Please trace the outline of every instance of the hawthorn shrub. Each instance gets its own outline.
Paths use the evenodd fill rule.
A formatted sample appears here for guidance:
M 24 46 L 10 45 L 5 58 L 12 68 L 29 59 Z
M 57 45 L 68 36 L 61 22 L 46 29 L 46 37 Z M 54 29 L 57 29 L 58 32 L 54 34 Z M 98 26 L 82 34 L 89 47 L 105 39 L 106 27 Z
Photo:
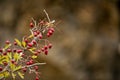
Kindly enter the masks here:
M 2 79 L 4 80 L 8 77 L 13 76 L 11 77 L 15 80 L 16 76 L 20 76 L 20 78 L 24 79 L 25 73 L 26 72 L 32 73 L 36 74 L 36 76 L 35 80 L 39 80 L 40 76 L 39 77 L 40 72 L 38 71 L 39 65 L 43 65 L 47 63 L 40 63 L 35 60 L 38 56 L 42 53 L 46 55 L 48 55 L 49 50 L 52 48 L 52 44 L 49 42 L 48 38 L 52 36 L 55 30 L 55 24 L 54 26 L 55 20 L 53 20 L 51 21 L 49 17 L 47 12 L 44 9 L 44 11 L 46 15 L 48 20 L 44 19 L 39 21 L 40 22 L 36 22 L 32 17 L 32 19 L 30 23 L 30 32 L 31 34 L 27 36 L 25 36 L 21 39 L 23 40 L 14 39 L 14 41 L 12 44 L 8 39 L 5 43 L 5 46 L 2 48 L 0 48 L 0 80 Z

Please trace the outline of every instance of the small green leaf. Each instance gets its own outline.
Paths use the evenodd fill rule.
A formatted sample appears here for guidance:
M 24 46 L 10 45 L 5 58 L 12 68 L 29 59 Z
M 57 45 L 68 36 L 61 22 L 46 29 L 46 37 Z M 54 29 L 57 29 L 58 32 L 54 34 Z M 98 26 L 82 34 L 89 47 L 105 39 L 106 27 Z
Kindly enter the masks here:
M 11 52 L 6 55 L 11 59 L 12 59 L 12 53 Z
M 0 57 L 0 62 L 1 62 L 5 59 L 6 59 L 4 56 L 2 57 Z
M 23 41 L 22 42 L 23 47 L 26 47 L 26 43 L 27 42 Z
M 32 34 L 27 38 L 31 38 L 35 36 Z
M 34 47 L 28 50 L 32 53 L 35 53 L 36 48 Z
M 24 78 L 24 74 L 20 72 L 18 72 L 18 74 L 23 80 Z
M 21 42 L 17 39 L 15 39 L 15 40 L 19 46 L 21 46 Z
M 3 57 L 5 58 L 4 61 L 9 62 L 10 60 L 10 59 L 7 55 Z
M 9 62 L 9 60 L 10 60 L 8 56 L 7 55 L 0 58 L 0 64 L 3 64 L 4 61 Z
M 15 65 L 11 63 L 10 66 L 11 70 L 14 71 L 15 69 Z
M 13 80 L 14 78 L 15 80 L 16 74 L 12 73 Z
M 19 66 L 15 68 L 14 71 L 16 71 L 22 68 L 23 67 Z
M 14 58 L 17 63 L 20 58 L 21 60 L 21 58 L 20 54 L 16 53 L 15 52 L 14 57 Z
M 3 49 L 5 50 L 11 46 L 13 44 L 10 44 L 6 45 Z
M 6 77 L 5 78 L 11 75 L 10 74 L 8 71 L 5 71 L 0 73 L 0 78 L 2 77 Z
M 33 55 L 32 57 L 33 59 L 37 58 L 37 56 Z
M 36 48 L 34 47 L 32 48 L 30 49 L 32 50 L 36 50 Z
M 4 73 L 4 77 L 6 77 L 10 76 L 10 73 L 6 71 Z

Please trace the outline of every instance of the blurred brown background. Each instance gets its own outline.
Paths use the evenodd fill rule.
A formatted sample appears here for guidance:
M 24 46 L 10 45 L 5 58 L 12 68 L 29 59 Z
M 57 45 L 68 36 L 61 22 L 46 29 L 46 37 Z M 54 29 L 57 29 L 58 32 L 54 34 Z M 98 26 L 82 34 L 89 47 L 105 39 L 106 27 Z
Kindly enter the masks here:
M 43 9 L 46 9 L 49 14 L 50 18 L 56 20 L 56 22 L 61 21 L 61 23 L 57 26 L 59 30 L 56 30 L 55 35 L 50 38 L 52 39 L 50 39 L 54 46 L 51 50 L 48 56 L 45 56 L 41 55 L 38 60 L 38 61 L 42 62 L 46 62 L 47 64 L 43 66 L 40 66 L 41 75 L 41 79 L 39 80 L 120 80 L 120 55 L 119 32 L 120 30 L 119 25 L 120 27 L 119 18 L 119 0 L 0 0 L 0 45 L 3 46 L 5 40 L 9 39 L 12 41 L 15 37 L 19 39 L 20 39 L 25 35 L 29 33 L 29 23 L 32 17 L 38 20 L 45 17 L 45 14 L 43 13 Z M 26 75 L 26 76 L 25 80 L 34 80 L 34 75 Z M 9 78 L 8 80 L 13 80 Z

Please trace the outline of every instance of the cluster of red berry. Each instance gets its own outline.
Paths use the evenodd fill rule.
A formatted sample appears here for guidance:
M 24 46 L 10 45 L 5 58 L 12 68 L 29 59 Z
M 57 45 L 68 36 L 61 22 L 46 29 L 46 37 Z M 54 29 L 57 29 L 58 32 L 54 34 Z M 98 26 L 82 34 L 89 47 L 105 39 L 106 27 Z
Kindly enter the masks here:
M 23 37 L 22 41 L 20 41 L 17 39 L 16 38 L 12 44 L 8 39 L 5 43 L 5 47 L 1 48 L 0 49 L 0 79 L 5 78 L 10 76 L 11 73 L 13 78 L 15 78 L 16 74 L 16 72 L 18 72 L 17 74 L 22 78 L 23 78 L 23 74 L 28 71 L 30 73 L 35 73 L 36 75 L 36 79 L 34 80 L 39 80 L 38 64 L 39 65 L 45 64 L 43 63 L 38 63 L 34 60 L 41 54 L 39 53 L 44 53 L 46 56 L 48 53 L 50 48 L 51 50 L 52 46 L 52 45 L 47 38 L 51 36 L 52 34 L 53 36 L 54 31 L 55 31 L 53 22 L 43 20 L 37 23 L 39 24 L 36 24 L 36 22 L 33 18 L 32 21 L 30 23 L 30 30 L 31 34 L 28 36 Z M 32 52 L 30 53 L 27 52 Z M 8 73 L 5 73 L 6 72 Z

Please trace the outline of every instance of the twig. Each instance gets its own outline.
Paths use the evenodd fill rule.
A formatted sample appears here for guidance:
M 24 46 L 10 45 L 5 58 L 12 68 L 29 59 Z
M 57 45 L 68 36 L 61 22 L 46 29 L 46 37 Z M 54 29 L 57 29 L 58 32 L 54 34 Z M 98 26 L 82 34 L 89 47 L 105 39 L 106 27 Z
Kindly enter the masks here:
M 35 63 L 35 64 L 24 66 L 23 67 L 18 69 L 12 72 L 15 72 L 23 68 L 27 68 L 37 65 L 45 65 L 47 63 Z
M 44 8 L 44 11 L 47 17 L 49 22 L 51 21 L 48 14 Z
M 45 65 L 47 63 L 35 63 L 35 64 L 24 66 L 14 71 L 11 72 L 15 72 L 23 68 L 27 68 L 38 65 Z M 6 69 L 2 71 L 1 70 L 0 74 L 6 71 L 8 69 Z M 2 77 L 0 77 L 0 80 L 4 78 L 4 76 Z

